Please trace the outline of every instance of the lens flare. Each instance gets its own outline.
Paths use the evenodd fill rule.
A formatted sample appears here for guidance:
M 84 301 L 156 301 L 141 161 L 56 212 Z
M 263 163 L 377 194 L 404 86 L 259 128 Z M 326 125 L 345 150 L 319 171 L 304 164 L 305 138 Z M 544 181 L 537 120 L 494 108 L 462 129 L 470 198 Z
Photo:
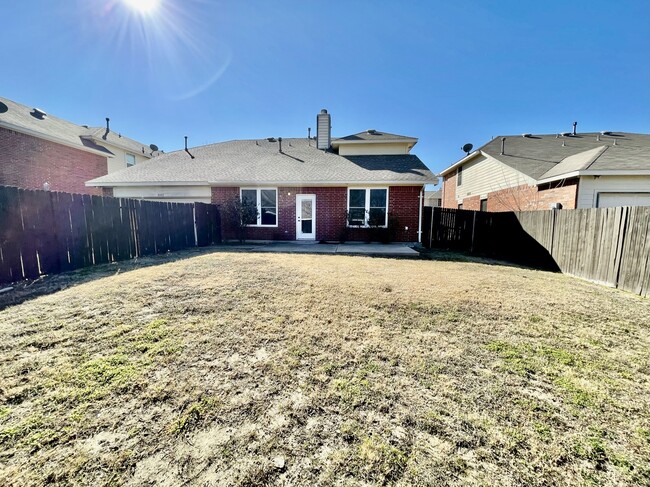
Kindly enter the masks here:
M 144 14 L 152 13 L 157 8 L 159 4 L 159 0 L 122 0 L 127 6 Z

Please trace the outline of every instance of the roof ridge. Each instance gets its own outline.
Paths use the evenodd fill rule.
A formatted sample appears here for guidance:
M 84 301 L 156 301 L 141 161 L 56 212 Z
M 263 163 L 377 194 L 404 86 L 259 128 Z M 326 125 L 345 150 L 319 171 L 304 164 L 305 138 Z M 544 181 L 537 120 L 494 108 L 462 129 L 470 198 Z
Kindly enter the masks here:
M 604 145 L 598 153 L 591 161 L 589 164 L 584 167 L 585 170 L 590 168 L 610 147 L 609 145 Z

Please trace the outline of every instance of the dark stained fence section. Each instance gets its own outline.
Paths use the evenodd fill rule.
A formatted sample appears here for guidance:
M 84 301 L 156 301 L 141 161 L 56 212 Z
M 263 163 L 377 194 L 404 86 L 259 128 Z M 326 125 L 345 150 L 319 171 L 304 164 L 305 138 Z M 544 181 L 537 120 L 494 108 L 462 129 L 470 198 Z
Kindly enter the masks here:
M 447 248 L 477 253 L 545 269 L 558 271 L 636 293 L 645 296 L 650 296 L 650 207 L 620 207 L 614 208 L 491 213 L 439 208 L 425 208 L 423 243 L 429 247 Z
M 31 190 L 0 186 L 0 283 L 8 283 L 24 279 L 33 279 L 45 274 L 53 274 L 93 265 L 178 250 L 196 246 L 207 246 L 221 242 L 221 228 L 219 208 L 215 205 L 199 203 L 169 203 Z

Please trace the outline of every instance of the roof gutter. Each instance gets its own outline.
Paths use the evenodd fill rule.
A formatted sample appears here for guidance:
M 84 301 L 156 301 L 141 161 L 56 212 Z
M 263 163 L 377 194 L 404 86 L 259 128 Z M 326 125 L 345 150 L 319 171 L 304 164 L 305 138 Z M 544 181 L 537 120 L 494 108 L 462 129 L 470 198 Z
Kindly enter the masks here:
M 211 184 L 206 181 L 151 181 L 129 182 L 107 182 L 91 180 L 85 182 L 85 186 L 90 187 L 131 187 L 154 186 L 211 186 Z
M 585 176 L 650 176 L 650 170 L 580 170 L 578 171 L 574 171 L 537 180 L 537 184 L 543 184 L 559 180 Z

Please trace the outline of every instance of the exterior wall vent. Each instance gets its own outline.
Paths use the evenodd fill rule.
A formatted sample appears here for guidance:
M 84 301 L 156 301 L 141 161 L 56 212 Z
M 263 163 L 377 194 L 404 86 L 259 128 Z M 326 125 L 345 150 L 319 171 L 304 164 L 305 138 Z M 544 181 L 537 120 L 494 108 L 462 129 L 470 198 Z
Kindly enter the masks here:
M 317 116 L 317 148 L 323 150 L 329 150 L 331 145 L 331 117 L 326 109 L 322 109 Z

